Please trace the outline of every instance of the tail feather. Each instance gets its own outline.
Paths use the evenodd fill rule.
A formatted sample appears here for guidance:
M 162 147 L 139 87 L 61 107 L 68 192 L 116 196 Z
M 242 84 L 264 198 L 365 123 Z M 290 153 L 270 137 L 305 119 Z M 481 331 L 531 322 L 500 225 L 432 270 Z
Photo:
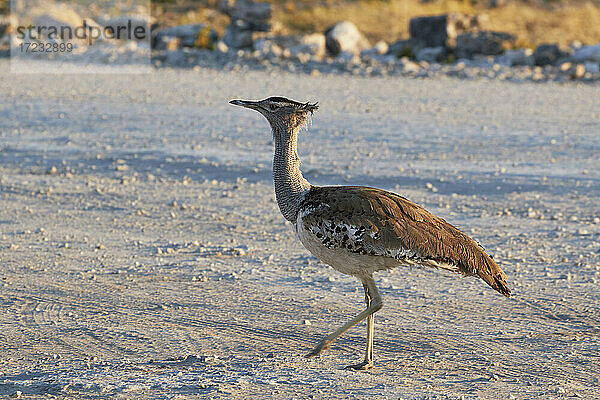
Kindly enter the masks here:
M 484 268 L 478 268 L 478 274 L 487 284 L 500 293 L 506 297 L 510 297 L 511 291 L 506 282 L 507 278 L 505 274 L 493 259 L 486 254 L 487 262 Z

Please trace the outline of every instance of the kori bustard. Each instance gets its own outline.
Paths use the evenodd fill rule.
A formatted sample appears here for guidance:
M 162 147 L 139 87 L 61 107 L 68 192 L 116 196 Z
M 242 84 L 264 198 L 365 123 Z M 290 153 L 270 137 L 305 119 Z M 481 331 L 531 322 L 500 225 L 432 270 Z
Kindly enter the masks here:
M 373 314 L 382 307 L 382 300 L 373 279 L 374 272 L 405 265 L 416 265 L 439 268 L 479 277 L 495 290 L 508 297 L 510 293 L 504 273 L 493 259 L 471 238 L 449 223 L 403 197 L 381 189 L 357 186 L 313 186 L 303 177 L 299 168 L 300 161 L 297 152 L 297 142 L 299 129 L 307 124 L 309 117 L 318 107 L 316 103 L 301 103 L 281 97 L 271 97 L 260 101 L 232 100 L 231 104 L 245 107 L 259 112 L 267 119 L 271 126 L 275 146 L 273 172 L 276 199 L 282 215 L 292 223 L 302 244 L 320 260 L 342 273 L 357 277 L 363 284 L 367 308 L 320 342 L 307 356 L 316 356 L 329 347 L 336 339 L 353 326 L 367 318 L 367 343 L 365 359 L 360 363 L 346 367 L 354 369 L 368 369 L 373 367 L 373 341 L 374 327 Z

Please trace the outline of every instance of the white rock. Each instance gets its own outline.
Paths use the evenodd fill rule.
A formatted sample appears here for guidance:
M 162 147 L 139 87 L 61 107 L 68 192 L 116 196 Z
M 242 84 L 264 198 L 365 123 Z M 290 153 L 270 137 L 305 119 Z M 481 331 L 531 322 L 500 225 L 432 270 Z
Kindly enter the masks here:
M 337 55 L 343 52 L 358 54 L 361 50 L 365 50 L 371 46 L 368 41 L 353 23 L 348 21 L 342 21 L 331 27 L 325 32 L 327 50 L 333 55 Z

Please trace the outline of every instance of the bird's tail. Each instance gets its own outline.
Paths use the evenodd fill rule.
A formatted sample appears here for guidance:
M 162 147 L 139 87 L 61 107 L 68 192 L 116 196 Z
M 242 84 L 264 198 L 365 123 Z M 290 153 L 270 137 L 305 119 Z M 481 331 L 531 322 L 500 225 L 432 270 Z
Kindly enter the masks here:
M 490 257 L 486 253 L 487 258 L 486 267 L 488 268 L 481 268 L 478 270 L 478 274 L 487 284 L 500 293 L 506 297 L 510 297 L 511 291 L 506 282 L 507 278 L 505 274 L 495 261 Z

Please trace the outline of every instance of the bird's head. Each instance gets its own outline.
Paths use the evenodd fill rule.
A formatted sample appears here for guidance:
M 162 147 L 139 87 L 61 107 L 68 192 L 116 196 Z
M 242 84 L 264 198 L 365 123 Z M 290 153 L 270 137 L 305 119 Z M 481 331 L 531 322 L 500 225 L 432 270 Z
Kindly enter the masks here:
M 236 105 L 255 110 L 262 114 L 270 123 L 274 131 L 278 130 L 293 131 L 305 125 L 309 122 L 310 116 L 318 107 L 318 103 L 301 103 L 282 97 L 271 97 L 259 101 L 237 100 L 231 100 L 230 104 Z

